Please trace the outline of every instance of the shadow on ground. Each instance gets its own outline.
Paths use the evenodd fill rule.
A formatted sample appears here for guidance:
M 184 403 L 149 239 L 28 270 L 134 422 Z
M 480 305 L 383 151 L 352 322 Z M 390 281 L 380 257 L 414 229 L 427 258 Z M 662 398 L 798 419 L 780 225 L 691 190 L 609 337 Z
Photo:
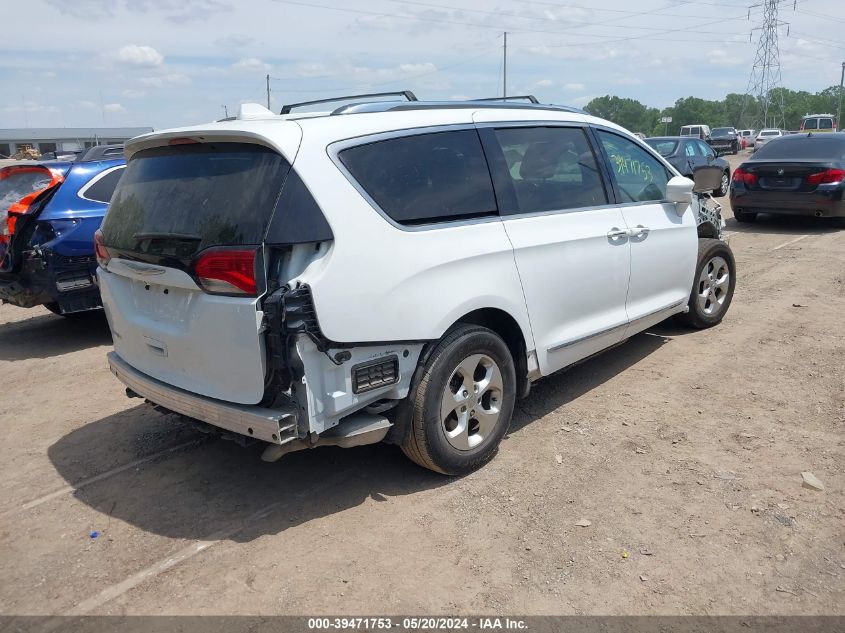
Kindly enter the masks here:
M 591 391 L 645 358 L 670 341 L 670 337 L 689 333 L 690 329 L 678 327 L 668 321 L 644 333 L 638 334 L 619 346 L 541 380 L 534 384 L 528 398 L 518 402 L 511 425 L 510 434 L 515 432 L 537 419 L 542 417 Z
M 726 229 L 731 232 L 749 234 L 780 234 L 797 236 L 801 234 L 820 235 L 839 231 L 843 228 L 838 225 L 839 219 L 835 218 L 820 218 L 800 216 L 789 216 L 760 213 L 754 222 L 748 223 L 741 223 L 732 217 L 726 219 Z
M 273 464 L 260 461 L 262 444 L 244 448 L 231 442 L 206 438 L 174 415 L 159 415 L 147 406 L 140 406 L 87 424 L 64 436 L 48 450 L 50 461 L 70 485 L 186 441 L 189 445 L 160 459 L 97 481 L 74 492 L 78 499 L 103 514 L 123 520 L 145 531 L 173 538 L 202 539 L 221 532 L 229 539 L 242 543 L 354 507 L 369 499 L 379 501 L 451 484 L 453 480 L 415 466 L 396 447 L 382 444 L 351 449 L 322 448 L 290 454 Z M 669 340 L 664 335 L 640 334 L 615 350 L 539 382 L 514 415 L 512 432 L 581 396 L 647 356 Z M 275 503 L 269 513 L 256 519 L 256 513 Z M 244 529 L 229 535 L 228 531 L 233 525 Z
M 106 318 L 101 309 L 68 317 L 39 313 L 35 316 L 24 320 L 8 322 L 0 327 L 0 361 L 13 361 L 40 358 L 50 358 L 92 347 L 111 344 L 112 340 Z

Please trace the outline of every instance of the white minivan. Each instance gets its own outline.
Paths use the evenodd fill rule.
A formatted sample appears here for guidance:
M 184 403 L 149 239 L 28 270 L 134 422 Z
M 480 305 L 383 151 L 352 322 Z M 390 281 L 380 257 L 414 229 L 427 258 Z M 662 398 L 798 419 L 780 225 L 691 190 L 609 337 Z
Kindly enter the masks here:
M 681 127 L 679 136 L 694 137 L 705 141 L 709 141 L 711 136 L 711 128 L 706 125 L 701 124 L 697 125 L 686 125 Z
M 699 329 L 720 323 L 730 305 L 736 279 L 732 252 L 720 238 L 721 217 L 693 192 L 694 182 L 681 176 L 653 150 L 619 126 L 567 107 L 513 103 L 410 101 L 349 104 L 329 112 L 276 115 L 258 105 L 244 105 L 234 119 L 143 135 L 125 144 L 128 163 L 96 240 L 100 288 L 114 343 L 109 367 L 132 395 L 231 435 L 266 442 L 265 459 L 275 460 L 288 451 L 326 445 L 351 446 L 382 441 L 398 444 L 416 463 L 445 474 L 465 473 L 491 460 L 508 428 L 516 398 L 527 396 L 531 382 L 613 346 L 673 315 Z M 721 174 L 704 169 L 696 189 L 713 191 Z

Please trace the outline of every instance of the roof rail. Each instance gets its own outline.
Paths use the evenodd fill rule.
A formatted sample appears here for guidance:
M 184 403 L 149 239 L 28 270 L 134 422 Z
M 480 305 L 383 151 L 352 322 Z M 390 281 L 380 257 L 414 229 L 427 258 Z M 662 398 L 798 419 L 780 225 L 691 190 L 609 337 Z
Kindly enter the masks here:
M 351 104 L 346 105 L 332 112 L 331 115 L 339 115 L 365 113 L 410 111 L 419 110 L 448 109 L 501 109 L 544 110 L 582 114 L 587 114 L 584 110 L 573 107 L 558 105 L 526 103 L 463 101 L 417 101 L 412 103 L 374 102 Z
M 282 107 L 280 114 L 289 114 L 293 109 L 303 107 L 325 103 L 377 97 L 396 96 L 404 97 L 408 101 L 418 101 L 417 97 L 409 90 L 402 91 L 375 93 L 363 94 L 329 98 L 289 104 Z M 339 113 L 336 109 L 334 113 Z
M 536 104 L 540 103 L 538 99 L 533 95 L 524 95 L 501 97 L 489 97 L 483 98 L 471 99 L 468 101 L 479 101 L 483 102 L 496 101 L 526 101 L 530 103 Z

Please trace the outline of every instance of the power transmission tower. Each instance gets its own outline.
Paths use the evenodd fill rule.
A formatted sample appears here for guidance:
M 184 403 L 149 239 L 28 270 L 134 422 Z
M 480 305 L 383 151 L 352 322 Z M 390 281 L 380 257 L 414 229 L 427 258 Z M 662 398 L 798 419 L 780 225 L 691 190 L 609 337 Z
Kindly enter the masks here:
M 780 0 L 764 0 L 756 6 L 763 6 L 763 25 L 759 27 L 760 33 L 754 62 L 745 94 L 740 120 L 741 125 L 747 113 L 751 115 L 752 127 L 760 129 L 767 127 L 785 128 L 785 118 L 778 41 L 778 27 L 786 24 L 778 20 L 778 11 Z M 748 103 L 753 99 L 755 103 Z

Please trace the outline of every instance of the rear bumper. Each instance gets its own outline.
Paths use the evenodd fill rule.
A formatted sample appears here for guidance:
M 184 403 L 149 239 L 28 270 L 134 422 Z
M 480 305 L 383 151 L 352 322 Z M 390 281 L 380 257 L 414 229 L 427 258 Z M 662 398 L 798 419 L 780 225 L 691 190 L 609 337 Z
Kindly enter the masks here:
M 730 198 L 732 209 L 754 213 L 767 213 L 783 215 L 794 215 L 824 217 L 845 217 L 845 202 L 842 188 L 825 191 L 817 191 L 812 193 L 792 192 L 788 193 L 770 192 L 747 192 L 732 186 Z
M 202 421 L 219 428 L 274 444 L 283 444 L 298 438 L 296 408 L 293 404 L 287 409 L 271 409 L 254 405 L 244 405 L 226 402 L 192 393 L 157 380 L 137 370 L 124 361 L 116 352 L 109 352 L 107 356 L 111 372 L 129 389 L 152 403 L 179 414 Z
M 38 253 L 30 251 L 23 255 L 20 271 L 0 273 L 0 300 L 24 308 L 28 308 L 49 303 L 57 303 L 64 314 L 94 309 L 101 307 L 100 293 L 94 281 L 94 269 L 96 265 L 92 256 L 66 257 L 51 253 Z
M 738 143 L 735 141 L 714 141 L 709 145 L 715 150 L 731 150 L 738 146 Z

